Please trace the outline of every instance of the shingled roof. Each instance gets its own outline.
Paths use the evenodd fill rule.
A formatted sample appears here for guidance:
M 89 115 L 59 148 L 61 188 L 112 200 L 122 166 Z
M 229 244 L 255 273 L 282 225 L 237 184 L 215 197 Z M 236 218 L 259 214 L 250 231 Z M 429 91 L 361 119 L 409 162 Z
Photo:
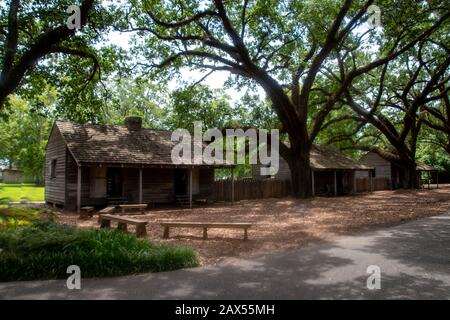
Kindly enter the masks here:
M 70 152 L 78 163 L 101 163 L 120 164 L 143 165 L 174 165 L 171 159 L 171 150 L 178 142 L 171 142 L 171 131 L 142 128 L 138 130 L 132 130 L 124 126 L 110 125 L 76 124 L 76 123 L 56 121 L 55 124 L 62 136 Z
M 132 130 L 125 126 L 108 125 L 79 124 L 68 122 L 56 121 L 55 125 L 61 134 L 70 152 L 78 163 L 98 163 L 144 165 L 174 165 L 171 159 L 172 148 L 178 143 L 171 141 L 171 131 L 143 128 Z M 314 145 L 310 154 L 311 167 L 316 170 L 325 169 L 334 169 L 369 170 L 373 168 L 344 155 L 341 151 L 332 146 L 320 145 Z
M 310 151 L 310 165 L 312 169 L 317 170 L 372 170 L 375 168 L 361 161 L 356 160 L 348 156 L 343 153 L 336 147 L 332 145 L 320 145 L 314 144 Z M 285 141 L 284 144 L 289 147 L 290 145 L 289 141 Z
M 330 145 L 314 145 L 310 152 L 310 164 L 312 169 L 319 170 L 331 169 L 336 170 L 371 170 L 375 168 L 354 159 L 342 153 L 339 149 L 334 146 Z
M 424 163 L 417 161 L 416 162 L 416 166 L 417 164 L 416 170 L 419 171 L 438 171 L 438 169 L 434 167 L 428 165 Z

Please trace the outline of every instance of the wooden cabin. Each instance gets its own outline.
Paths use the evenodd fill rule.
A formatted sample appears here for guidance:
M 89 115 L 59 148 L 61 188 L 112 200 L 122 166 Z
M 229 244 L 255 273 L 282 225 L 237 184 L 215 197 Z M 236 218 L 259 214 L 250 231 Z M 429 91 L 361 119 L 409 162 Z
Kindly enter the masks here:
M 142 119 L 135 117 L 126 118 L 124 126 L 81 124 L 56 121 L 51 131 L 46 150 L 45 165 L 45 201 L 50 204 L 61 206 L 71 210 L 86 206 L 102 207 L 114 203 L 146 203 L 151 204 L 174 203 L 178 197 L 189 197 L 190 205 L 195 198 L 211 199 L 215 167 L 201 164 L 189 165 L 174 165 L 171 159 L 171 151 L 176 142 L 171 142 L 171 131 L 142 128 Z
M 344 154 L 336 147 L 329 145 L 314 145 L 310 152 L 310 160 L 312 187 L 313 195 L 342 195 L 356 193 L 356 176 L 357 172 L 365 171 L 367 176 L 368 172 L 372 172 L 374 168 L 358 161 Z M 291 175 L 288 163 L 280 156 L 279 170 L 275 175 L 269 176 L 260 176 L 260 164 L 252 165 L 252 175 L 254 179 L 278 178 L 284 180 L 291 180 Z
M 367 165 L 375 168 L 374 177 L 381 177 L 389 179 L 389 183 L 390 189 L 396 189 L 402 187 L 401 183 L 402 179 L 402 171 L 395 162 L 389 161 L 383 158 L 375 152 L 369 152 L 362 157 L 361 157 L 360 161 Z M 422 176 L 426 175 L 428 183 L 430 182 L 432 173 L 436 174 L 435 175 L 435 181 L 438 186 L 438 171 L 437 169 L 423 163 L 416 161 L 416 168 L 419 181 L 423 183 L 424 179 L 422 179 Z M 360 173 L 359 176 L 363 176 Z

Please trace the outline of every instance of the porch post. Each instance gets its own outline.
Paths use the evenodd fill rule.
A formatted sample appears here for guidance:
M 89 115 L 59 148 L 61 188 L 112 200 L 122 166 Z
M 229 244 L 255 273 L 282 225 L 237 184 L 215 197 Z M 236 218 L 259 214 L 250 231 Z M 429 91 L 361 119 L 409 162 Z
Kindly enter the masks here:
M 139 170 L 139 203 L 142 204 L 143 202 L 143 189 L 142 191 L 143 183 L 143 170 L 141 167 Z
M 77 169 L 77 213 L 80 213 L 81 205 L 81 166 L 78 166 Z
M 232 179 L 231 185 L 232 183 L 231 188 L 231 202 L 234 203 L 234 192 L 235 194 L 234 189 L 235 188 L 234 181 L 234 167 L 232 167 L 231 170 L 231 178 L 232 176 L 231 181 Z
M 428 188 L 430 191 L 430 184 L 431 176 L 431 172 L 430 171 L 426 172 L 428 173 Z
M 334 171 L 334 195 L 337 196 L 337 173 L 338 172 Z
M 311 170 L 311 174 L 312 188 L 312 196 L 315 196 L 315 185 L 314 174 L 314 170 Z
M 189 205 L 191 209 L 192 207 L 192 190 L 193 184 L 192 179 L 193 181 L 192 167 L 190 167 L 189 172 Z
M 354 172 L 353 170 L 353 191 L 355 195 L 357 192 L 357 178 L 356 171 L 357 173 L 356 169 Z
M 439 171 L 436 171 L 436 176 L 437 190 L 439 187 L 439 182 L 438 178 L 439 174 Z
M 370 188 L 370 192 L 373 192 L 373 182 L 372 171 L 369 171 L 369 176 Z

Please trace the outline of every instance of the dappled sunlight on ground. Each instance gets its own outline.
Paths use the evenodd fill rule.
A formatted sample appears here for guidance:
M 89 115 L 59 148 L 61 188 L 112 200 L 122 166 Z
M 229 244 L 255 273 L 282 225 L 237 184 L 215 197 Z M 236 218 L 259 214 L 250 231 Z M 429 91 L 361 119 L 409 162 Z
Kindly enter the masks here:
M 144 215 L 133 215 L 133 218 L 150 221 L 147 227 L 148 238 L 155 243 L 165 243 L 192 246 L 199 252 L 202 264 L 213 264 L 226 258 L 255 256 L 304 246 L 317 241 L 337 239 L 341 236 L 384 226 L 397 224 L 420 217 L 442 214 L 450 210 L 450 186 L 443 186 L 439 189 L 382 191 L 351 196 L 322 198 L 318 197 L 306 200 L 291 198 L 248 200 L 240 201 L 233 204 L 227 203 L 217 203 L 191 209 L 155 209 L 146 211 Z M 249 241 L 243 241 L 243 230 L 223 229 L 208 229 L 208 240 L 202 240 L 202 229 L 187 229 L 175 228 L 170 230 L 170 239 L 162 239 L 163 229 L 157 222 L 162 220 L 173 220 L 203 222 L 254 222 L 253 227 L 249 229 Z M 69 212 L 58 215 L 58 222 L 74 224 L 80 227 L 98 227 L 96 216 L 89 220 L 79 220 L 77 214 Z M 131 225 L 128 230 L 133 231 Z

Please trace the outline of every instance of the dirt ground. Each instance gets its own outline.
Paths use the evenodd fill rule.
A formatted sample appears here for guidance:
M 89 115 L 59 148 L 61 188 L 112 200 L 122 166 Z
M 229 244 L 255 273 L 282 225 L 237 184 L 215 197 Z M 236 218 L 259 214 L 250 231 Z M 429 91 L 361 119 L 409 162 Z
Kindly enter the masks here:
M 318 241 L 329 240 L 361 231 L 397 224 L 420 217 L 442 214 L 450 210 L 450 184 L 437 189 L 384 191 L 340 197 L 318 197 L 306 200 L 291 198 L 248 200 L 240 201 L 233 204 L 227 203 L 220 203 L 189 209 L 155 209 L 147 211 L 143 214 L 132 218 L 150 221 L 147 227 L 148 239 L 155 243 L 185 245 L 195 248 L 199 254 L 202 265 L 213 264 L 230 257 L 249 257 L 301 247 Z M 170 229 L 170 239 L 162 239 L 163 229 L 157 222 L 161 220 L 171 220 L 204 222 L 250 222 L 254 224 L 249 230 L 249 241 L 243 241 L 243 230 L 221 229 L 209 229 L 207 241 L 202 239 L 202 229 Z M 96 216 L 89 220 L 79 220 L 77 213 L 58 213 L 58 222 L 72 224 L 82 227 L 98 227 Z M 132 225 L 128 230 L 133 231 Z

